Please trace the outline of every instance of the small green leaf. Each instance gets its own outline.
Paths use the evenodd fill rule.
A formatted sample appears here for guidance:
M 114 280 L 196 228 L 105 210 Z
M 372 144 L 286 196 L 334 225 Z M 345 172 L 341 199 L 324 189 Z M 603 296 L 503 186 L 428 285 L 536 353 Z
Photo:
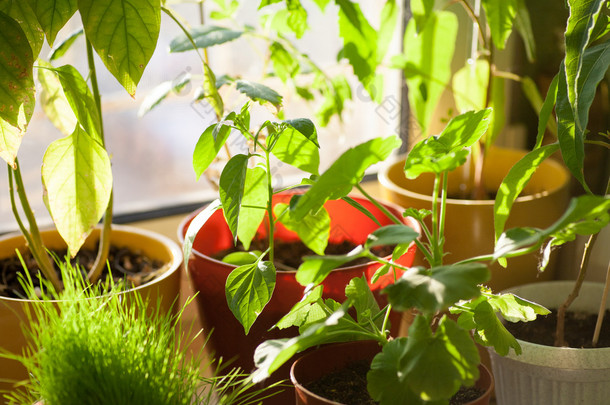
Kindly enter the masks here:
M 204 71 L 204 77 L 203 84 L 204 94 L 203 96 L 213 108 L 219 120 L 223 116 L 224 112 L 224 103 L 217 89 L 223 84 L 217 82 L 216 78 L 214 73 L 207 63 L 203 63 Z
M 64 92 L 60 81 L 57 74 L 48 68 L 53 68 L 49 63 L 39 60 L 38 64 L 43 68 L 38 68 L 38 80 L 42 87 L 41 98 L 41 105 L 46 115 L 56 128 L 57 128 L 65 135 L 71 135 L 74 131 L 78 122 L 76 117 Z
M 222 203 L 224 216 L 229 227 L 236 240 L 237 234 L 239 220 L 239 216 L 244 190 L 247 170 L 248 156 L 241 154 L 237 154 L 230 159 L 227 163 L 221 174 L 219 181 L 219 195 Z
M 292 216 L 287 204 L 282 203 L 278 203 L 273 208 L 276 218 L 288 229 L 297 233 L 301 241 L 318 255 L 323 255 L 327 245 L 330 233 L 330 217 L 327 211 L 323 208 L 314 215 L 305 216 L 302 220 L 295 220 Z
M 43 184 L 45 191 L 45 202 L 59 233 L 68 245 L 71 255 L 76 255 L 92 228 L 98 223 L 106 209 L 109 201 L 112 189 L 112 177 L 110 160 L 106 151 L 102 146 L 78 126 L 72 135 L 58 140 L 50 144 L 43 158 L 42 175 Z
M 476 328 L 475 335 L 482 344 L 486 346 L 493 346 L 496 353 L 502 356 L 506 356 L 512 347 L 516 354 L 521 354 L 521 347 L 517 341 L 504 326 L 497 317 L 491 305 L 487 302 L 483 300 L 475 309 L 473 318 L 477 326 Z
M 310 284 L 320 284 L 332 270 L 360 257 L 364 257 L 366 252 L 361 246 L 359 246 L 345 255 L 310 256 L 305 257 L 303 262 L 297 271 L 296 275 L 296 279 L 301 285 L 306 286 Z
M 298 73 L 300 69 L 300 66 L 298 62 L 291 53 L 286 50 L 279 42 L 273 42 L 269 48 L 270 52 L 270 59 L 273 64 L 273 69 L 276 74 L 285 84 L 289 78 L 294 78 Z
M 183 250 L 183 257 L 189 259 L 191 255 L 193 243 L 197 234 L 201 228 L 207 221 L 211 217 L 214 212 L 222 207 L 220 200 L 217 199 L 213 201 L 205 208 L 195 216 L 189 225 L 186 232 L 184 237 Z
M 272 89 L 264 85 L 244 80 L 236 80 L 236 86 L 237 90 L 249 97 L 249 98 L 262 104 L 264 102 L 269 102 L 277 108 L 281 105 L 282 101 L 282 96 Z
M 242 325 L 247 336 L 251 327 L 271 298 L 275 287 L 276 272 L 272 263 L 267 261 L 260 262 L 239 267 L 232 271 L 229 275 L 226 282 L 226 293 L 227 303 L 230 309 L 236 318 Z
M 317 132 L 316 128 L 314 124 L 310 119 L 304 118 L 299 118 L 283 121 L 287 124 L 296 130 L 309 140 L 316 146 L 319 148 L 320 146 L 318 142 Z
M 315 311 L 316 313 L 320 306 L 316 303 L 322 298 L 323 289 L 323 285 L 319 285 L 314 288 L 306 292 L 301 300 L 293 306 L 289 313 L 284 316 L 275 326 L 280 329 L 285 329 L 294 326 L 301 327 L 310 323 L 310 312 Z M 328 315 L 323 311 L 322 312 L 323 316 L 321 317 L 317 313 L 313 316 L 319 321 Z
M 147 113 L 160 104 L 163 100 L 167 98 L 172 91 L 179 93 L 184 86 L 191 82 L 191 78 L 190 74 L 183 74 L 176 79 L 163 82 L 154 87 L 147 95 L 140 106 L 138 113 L 138 117 L 142 117 Z
M 496 48 L 500 49 L 504 49 L 506 42 L 512 31 L 513 22 L 517 13 L 517 0 L 483 0 L 483 6 L 490 29 L 493 42 Z
M 254 251 L 250 252 L 234 252 L 230 253 L 222 258 L 222 261 L 226 263 L 235 265 L 240 266 L 252 264 L 257 262 L 262 252 L 258 251 Z
M 487 94 L 489 74 L 489 64 L 486 60 L 480 59 L 473 64 L 470 60 L 467 64 L 454 74 L 453 79 L 454 98 L 459 112 L 462 113 L 472 110 L 481 110 L 485 108 L 487 104 Z
M 4 119 L 0 118 L 0 157 L 7 162 L 7 164 L 14 168 L 15 166 L 15 160 L 24 132 L 8 123 Z
M 517 0 L 516 4 L 517 8 L 517 12 L 515 17 L 514 24 L 515 28 L 519 33 L 523 40 L 525 50 L 527 58 L 530 63 L 534 63 L 536 56 L 536 44 L 531 23 L 529 12 L 524 0 Z
M 232 30 L 224 27 L 209 25 L 204 25 L 202 26 L 194 27 L 190 30 L 190 34 L 194 41 L 197 48 L 207 48 L 211 46 L 218 45 L 235 40 L 243 34 L 243 31 Z M 170 52 L 181 52 L 193 50 L 193 45 L 190 40 L 184 33 L 171 40 L 169 47 Z
M 536 143 L 533 149 L 537 149 L 541 146 L 544 139 L 545 129 L 547 129 L 557 137 L 557 124 L 551 117 L 556 101 L 557 96 L 558 76 L 556 75 L 552 80 L 543 103 L 534 107 L 536 111 L 539 111 L 539 119 Z M 539 95 L 535 82 L 526 76 L 522 82 L 522 86 L 524 93 L 533 106 L 532 99 L 533 97 L 528 94 L 535 92 L 537 99 Z M 531 92 L 528 88 L 532 89 Z
M 260 225 L 264 218 L 269 197 L 267 173 L 264 168 L 258 167 L 246 169 L 246 175 L 241 206 L 239 213 L 239 220 L 237 230 L 237 236 L 244 246 L 246 250 L 250 248 L 250 243 L 255 236 Z
M 406 177 L 413 179 L 426 172 L 438 174 L 452 170 L 464 163 L 469 151 L 465 149 L 475 143 L 487 131 L 491 109 L 476 111 L 470 111 L 453 118 L 439 136 L 430 137 L 418 142 L 407 156 L 404 169 Z
M 46 35 L 49 45 L 53 45 L 56 36 L 60 29 L 62 29 L 69 19 L 73 16 L 77 9 L 77 0 L 56 0 L 52 1 L 44 0 L 27 0 L 27 1 L 36 15 L 39 22 Z
M 372 220 L 372 221 L 380 227 L 382 226 L 378 219 L 368 210 L 361 204 L 357 201 L 349 196 L 344 196 L 346 197 L 342 197 L 342 200 L 346 202 L 353 207 L 357 209 L 362 213 Z
M 379 306 L 371 290 L 365 277 L 363 276 L 360 278 L 353 278 L 348 284 L 345 289 L 345 294 L 348 299 L 351 299 L 356 310 L 357 318 L 358 322 L 362 325 L 376 324 L 377 328 L 381 328 L 383 323 L 383 318 L 381 317 L 375 319 L 375 317 L 380 311 Z
M 488 297 L 487 301 L 492 307 L 495 312 L 499 312 L 502 314 L 503 318 L 510 322 L 527 322 L 535 320 L 538 315 L 549 315 L 551 311 L 540 305 L 511 294 L 494 294 Z
M 384 138 L 378 138 L 368 141 L 346 151 L 318 178 L 313 185 L 303 196 L 293 210 L 295 220 L 300 220 L 310 212 L 317 212 L 328 199 L 338 199 L 347 195 L 363 178 L 366 170 L 372 165 L 386 159 L 394 149 L 400 145 L 400 140 L 394 136 Z
M 55 69 L 57 73 L 64 93 L 76 118 L 87 134 L 92 137 L 101 144 L 103 144 L 101 137 L 101 119 L 99 115 L 97 105 L 86 82 L 76 68 L 70 65 L 65 65 Z
M 317 146 L 299 131 L 290 126 L 281 132 L 278 136 L 273 138 L 275 141 L 271 151 L 273 155 L 283 162 L 298 168 L 312 174 L 319 174 L 319 151 Z M 267 138 L 268 142 L 272 138 Z
M 83 28 L 77 30 L 71 34 L 65 39 L 58 44 L 55 45 L 51 50 L 48 57 L 49 61 L 53 61 L 58 59 L 64 55 L 69 49 L 72 45 L 80 36 L 84 34 Z
M 157 0 L 124 0 L 119 2 L 112 0 L 78 0 L 78 5 L 86 35 L 110 73 L 114 76 L 132 97 L 135 95 L 137 85 L 156 47 L 159 34 L 161 17 L 161 3 Z
M 365 243 L 365 248 L 370 249 L 376 246 L 403 244 L 408 244 L 414 241 L 420 235 L 414 229 L 406 225 L 393 224 L 382 227 L 369 234 Z
M 197 178 L 198 179 L 214 160 L 219 152 L 223 147 L 231 132 L 231 128 L 223 122 L 220 122 L 209 126 L 201 135 L 195 147 L 193 155 L 193 165 Z
M 28 1 L 22 0 L 10 0 L 8 1 L 0 2 L 0 12 L 4 13 L 13 19 L 18 23 L 25 34 L 29 43 L 34 59 L 38 57 L 42 46 L 44 42 L 44 32 L 38 21 L 37 17 L 31 7 Z

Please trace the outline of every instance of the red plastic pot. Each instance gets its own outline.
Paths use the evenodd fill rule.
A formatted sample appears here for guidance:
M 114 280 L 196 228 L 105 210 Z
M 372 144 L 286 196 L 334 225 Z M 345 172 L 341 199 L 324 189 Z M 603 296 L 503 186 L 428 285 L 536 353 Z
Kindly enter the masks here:
M 335 371 L 339 370 L 356 361 L 364 360 L 370 363 L 377 353 L 381 352 L 381 347 L 376 341 L 357 341 L 353 342 L 325 345 L 302 356 L 293 363 L 290 372 L 290 378 L 295 388 L 296 405 L 343 405 L 321 397 L 308 390 L 305 386 Z M 493 391 L 493 377 L 487 368 L 481 364 L 479 368 L 480 376 L 474 386 L 484 391 L 483 396 L 464 405 L 488 405 Z
M 217 356 L 222 356 L 225 361 L 231 359 L 235 360 L 234 365 L 239 366 L 247 372 L 253 370 L 253 354 L 257 346 L 265 340 L 296 336 L 297 330 L 268 330 L 302 298 L 304 288 L 295 279 L 295 271 L 278 271 L 275 290 L 271 299 L 246 336 L 243 328 L 235 318 L 228 307 L 225 295 L 225 285 L 227 277 L 236 266 L 224 263 L 211 257 L 215 253 L 233 246 L 233 238 L 221 211 L 216 211 L 203 226 L 194 240 L 193 253 L 188 262 L 188 271 L 194 291 L 198 292 L 197 299 L 200 318 L 205 332 L 213 331 L 209 341 L 210 346 Z M 378 228 L 378 225 L 355 208 L 341 200 L 327 202 L 325 206 L 329 213 L 331 221 L 330 243 L 338 243 L 345 240 L 358 244 L 363 243 L 371 232 Z M 376 262 L 334 270 L 324 282 L 324 297 L 341 301 L 345 300 L 344 289 L 350 279 L 365 275 L 369 280 L 380 266 Z M 391 220 L 366 199 L 353 197 L 361 204 L 371 211 L 382 225 L 392 224 Z M 276 229 L 276 239 L 285 241 L 298 240 L 297 235 L 281 226 Z M 394 206 L 385 204 L 390 211 L 410 226 L 419 231 L 418 223 L 409 218 L 403 218 L 400 209 Z M 371 287 L 377 295 L 382 288 L 393 282 L 393 275 L 385 275 Z M 414 244 L 398 262 L 409 267 L 414 260 L 415 250 Z M 179 237 L 183 239 L 188 226 L 196 213 L 193 213 L 182 222 L 179 229 Z M 274 203 L 289 202 L 292 193 L 274 195 Z M 399 318 L 393 324 L 393 329 L 398 330 Z M 259 234 L 264 235 L 267 231 L 261 226 Z M 286 368 L 285 377 L 289 374 Z

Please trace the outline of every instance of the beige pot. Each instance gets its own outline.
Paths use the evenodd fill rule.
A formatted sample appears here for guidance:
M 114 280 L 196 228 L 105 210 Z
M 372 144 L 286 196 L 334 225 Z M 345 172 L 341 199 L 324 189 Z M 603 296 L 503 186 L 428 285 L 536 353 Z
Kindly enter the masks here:
M 554 160 L 547 159 L 538 169 L 525 189 L 523 195 L 517 199 L 511 211 L 506 227 L 528 226 L 542 228 L 548 227 L 562 215 L 569 202 L 569 174 L 566 169 Z M 445 252 L 449 253 L 445 258 L 446 263 L 452 263 L 463 259 L 493 252 L 495 238 L 494 233 L 493 214 L 494 200 L 473 200 L 447 199 Z M 419 209 L 431 209 L 433 176 L 429 174 L 424 174 L 413 180 L 406 179 L 403 172 L 404 157 L 383 166 L 379 173 L 379 180 L 382 186 L 384 198 L 405 207 L 411 207 Z M 517 285 L 553 278 L 555 270 L 553 263 L 539 277 L 537 272 L 538 256 L 534 254 L 508 260 L 507 270 L 498 265 L 491 266 L 492 278 L 488 286 L 497 291 Z M 526 152 L 518 150 L 493 148 L 489 153 L 484 170 L 484 182 L 488 190 L 497 190 L 507 172 Z M 464 167 L 460 167 L 449 175 L 449 193 L 459 193 L 462 183 L 461 179 L 465 177 Z
M 168 263 L 166 272 L 152 282 L 129 291 L 128 293 L 138 292 L 152 303 L 156 303 L 160 299 L 162 309 L 166 311 L 177 308 L 173 304 L 178 301 L 180 289 L 180 271 L 182 260 L 182 254 L 179 246 L 170 239 L 156 233 L 132 227 L 115 225 L 112 229 L 111 240 L 113 245 L 124 247 L 128 246 L 135 250 L 140 251 L 152 258 Z M 0 297 L 0 348 L 11 353 L 21 354 L 27 344 L 22 329 L 22 320 L 25 320 L 24 309 L 26 305 L 33 305 L 33 301 Z M 0 358 L 0 404 L 4 403 L 1 397 L 1 391 L 13 389 L 13 382 L 27 379 L 26 369 L 16 361 Z M 5 258 L 15 254 L 15 249 L 25 250 L 25 240 L 21 234 L 12 234 L 0 237 L 0 258 Z M 65 244 L 56 231 L 42 231 L 43 241 L 48 249 L 65 249 Z M 94 248 L 96 242 L 99 237 L 99 229 L 95 229 L 85 243 L 85 247 Z

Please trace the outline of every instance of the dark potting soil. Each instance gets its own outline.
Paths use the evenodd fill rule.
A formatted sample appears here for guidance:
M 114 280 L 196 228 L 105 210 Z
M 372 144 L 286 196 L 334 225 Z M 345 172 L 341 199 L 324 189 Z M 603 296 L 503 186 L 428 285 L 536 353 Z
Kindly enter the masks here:
M 540 316 L 534 321 L 513 323 L 507 322 L 506 327 L 513 335 L 519 339 L 533 343 L 549 346 L 554 346 L 557 317 L 556 310 L 553 309 L 550 315 Z M 568 346 L 574 348 L 591 348 L 593 336 L 598 315 L 575 312 L 567 312 L 565 324 L 565 339 Z M 605 312 L 604 322 L 602 326 L 599 341 L 596 347 L 610 347 L 610 310 Z
M 362 360 L 350 363 L 344 368 L 331 373 L 305 386 L 308 390 L 324 398 L 346 405 L 377 405 L 378 403 L 371 398 L 368 392 L 366 379 L 368 371 L 370 367 L 370 363 Z M 484 392 L 476 387 L 463 387 L 450 399 L 450 405 L 463 405 L 480 397 Z
M 115 283 L 124 282 L 129 289 L 153 280 L 163 268 L 164 263 L 150 258 L 137 251 L 133 251 L 124 247 L 111 246 L 108 258 L 108 264 Z M 0 296 L 15 298 L 22 298 L 26 295 L 19 281 L 18 273 L 22 273 L 24 269 L 18 257 L 0 259 Z M 81 249 L 74 259 L 70 259 L 73 266 L 78 262 L 84 277 L 93 265 L 97 251 Z M 38 266 L 30 253 L 26 252 L 22 257 L 35 287 L 40 287 L 39 272 Z M 101 281 L 107 280 L 109 275 L 108 266 L 105 266 L 102 274 Z M 67 251 L 57 251 L 53 254 L 60 259 L 66 257 Z M 61 277 L 58 265 L 54 263 L 57 274 Z
M 275 241 L 275 266 L 278 271 L 285 270 L 296 270 L 302 263 L 302 257 L 316 255 L 313 251 L 300 241 L 282 242 L 284 241 Z M 325 255 L 340 255 L 348 253 L 358 245 L 348 241 L 342 241 L 341 243 L 328 245 L 325 251 Z M 219 252 L 213 256 L 216 260 L 221 260 L 227 255 L 231 253 L 245 251 L 243 244 L 239 243 L 236 246 Z M 265 251 L 268 247 L 267 239 L 256 239 L 251 242 L 250 251 L 254 250 Z M 380 246 L 372 249 L 373 253 L 381 257 L 385 257 L 392 253 L 394 246 Z M 367 263 L 369 260 L 365 258 L 359 258 L 348 263 L 343 266 L 344 267 Z

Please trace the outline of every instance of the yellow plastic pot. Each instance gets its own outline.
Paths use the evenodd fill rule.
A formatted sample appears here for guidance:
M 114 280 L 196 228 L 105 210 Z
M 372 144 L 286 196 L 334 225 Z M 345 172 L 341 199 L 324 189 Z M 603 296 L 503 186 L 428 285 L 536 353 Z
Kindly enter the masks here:
M 176 310 L 177 305 L 172 305 L 178 301 L 180 289 L 180 271 L 182 260 L 182 254 L 179 246 L 170 239 L 156 233 L 133 227 L 115 225 L 112 229 L 111 240 L 113 245 L 121 247 L 128 247 L 135 251 L 140 251 L 150 257 L 167 263 L 167 269 L 160 277 L 149 283 L 128 291 L 127 294 L 138 292 L 154 306 L 159 298 L 163 311 Z M 34 301 L 0 297 L 0 348 L 4 351 L 19 354 L 25 349 L 27 342 L 22 330 L 22 322 L 26 320 L 24 310 L 26 305 L 40 304 Z M 4 403 L 1 392 L 13 389 L 14 382 L 26 379 L 27 375 L 25 368 L 17 361 L 0 358 L 0 404 Z M 11 234 L 0 237 L 0 259 L 15 255 L 15 249 L 22 251 L 26 250 L 25 240 L 21 234 Z M 42 231 L 43 240 L 47 249 L 65 249 L 66 245 L 55 230 Z M 86 248 L 94 248 L 99 236 L 99 229 L 95 229 L 85 243 Z
M 521 226 L 544 228 L 549 226 L 563 214 L 569 202 L 569 172 L 555 160 L 547 159 L 538 169 L 524 190 L 523 195 L 517 199 L 512 209 L 506 225 L 506 229 Z M 451 263 L 475 256 L 492 253 L 495 239 L 494 235 L 493 212 L 494 200 L 473 200 L 450 198 L 447 202 L 446 218 L 445 263 Z M 411 181 L 403 175 L 404 157 L 382 167 L 379 173 L 379 181 L 382 187 L 384 198 L 406 208 L 431 209 L 432 201 L 433 176 L 426 173 Z M 555 270 L 552 262 L 544 273 L 538 274 L 537 268 L 539 257 L 534 254 L 510 259 L 506 269 L 496 264 L 491 266 L 492 276 L 489 286 L 496 292 L 513 286 L 541 280 L 552 280 Z M 507 172 L 526 152 L 519 150 L 494 148 L 490 150 L 484 169 L 484 183 L 487 190 L 497 190 Z M 449 195 L 463 193 L 463 179 L 469 176 L 463 165 L 449 175 Z M 419 257 L 420 264 L 424 258 Z

